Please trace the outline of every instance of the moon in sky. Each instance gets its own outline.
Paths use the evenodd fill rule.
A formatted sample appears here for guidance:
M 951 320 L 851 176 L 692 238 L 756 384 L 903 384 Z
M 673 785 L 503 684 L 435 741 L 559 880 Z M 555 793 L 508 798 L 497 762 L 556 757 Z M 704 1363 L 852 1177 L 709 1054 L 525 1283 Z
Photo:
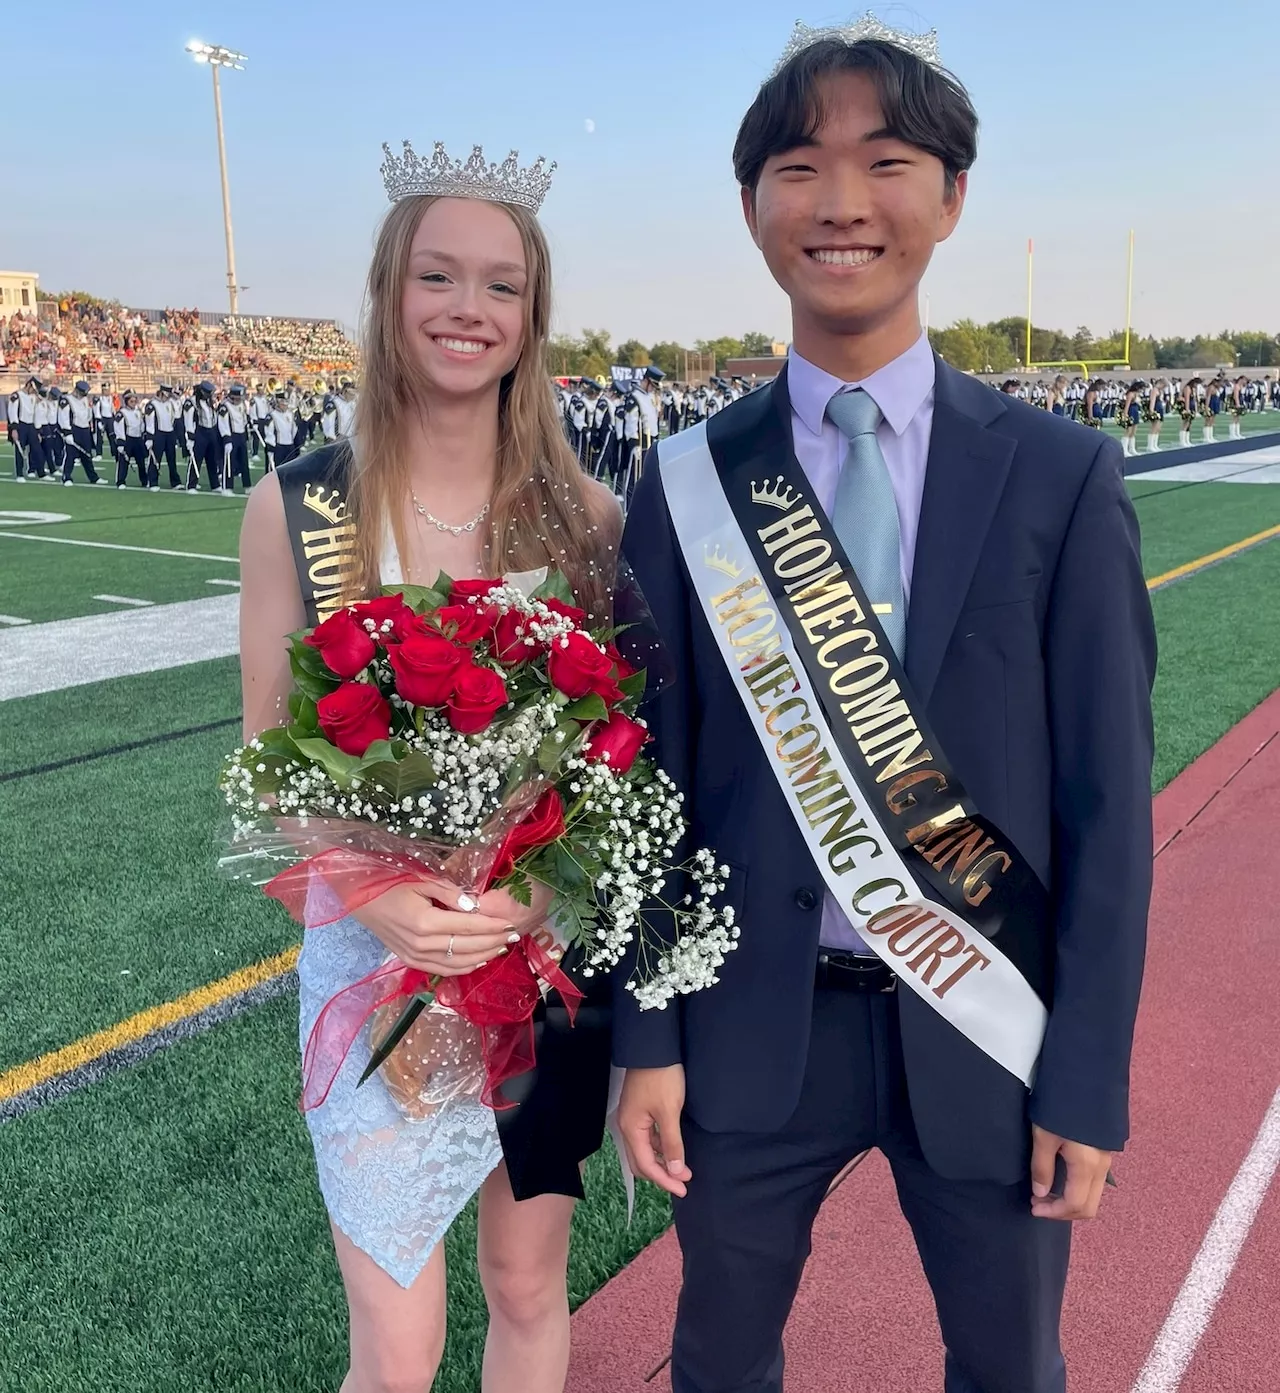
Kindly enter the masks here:
M 591 118 L 586 118 L 584 121 L 584 128 L 587 134 L 593 134 L 596 129 L 596 122 Z

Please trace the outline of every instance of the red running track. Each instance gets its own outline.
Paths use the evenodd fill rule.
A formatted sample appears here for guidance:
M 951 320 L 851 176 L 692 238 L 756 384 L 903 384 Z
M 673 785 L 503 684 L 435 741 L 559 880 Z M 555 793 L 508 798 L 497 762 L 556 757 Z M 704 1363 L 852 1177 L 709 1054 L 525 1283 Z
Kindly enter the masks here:
M 1280 1082 L 1280 701 L 1278 690 L 1154 800 L 1157 858 L 1146 984 L 1133 1061 L 1133 1141 L 1115 1166 L 1119 1189 L 1109 1193 L 1099 1220 L 1078 1226 L 1063 1325 L 1071 1393 L 1132 1393 L 1193 1265 L 1208 1229 L 1252 1147 Z M 815 1228 L 814 1249 L 787 1333 L 788 1393 L 930 1393 L 941 1388 L 941 1348 L 928 1291 L 882 1157 L 874 1153 L 829 1196 Z M 1164 1332 L 1174 1354 L 1142 1386 L 1146 1393 L 1273 1393 L 1280 1388 L 1280 1179 L 1269 1186 L 1200 1339 L 1191 1318 Z M 665 1363 L 679 1280 L 679 1250 L 668 1232 L 574 1314 L 569 1393 L 670 1393 Z

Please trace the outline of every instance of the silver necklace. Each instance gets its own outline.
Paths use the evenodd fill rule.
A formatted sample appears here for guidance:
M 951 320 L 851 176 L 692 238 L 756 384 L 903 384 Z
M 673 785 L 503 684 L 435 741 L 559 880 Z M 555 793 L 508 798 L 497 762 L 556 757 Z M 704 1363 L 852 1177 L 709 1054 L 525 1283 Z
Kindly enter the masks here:
M 411 489 L 411 498 L 416 511 L 440 531 L 449 533 L 456 537 L 464 533 L 471 534 L 490 511 L 490 503 L 486 501 L 479 512 L 468 522 L 456 525 L 449 524 L 439 519 L 422 505 Z

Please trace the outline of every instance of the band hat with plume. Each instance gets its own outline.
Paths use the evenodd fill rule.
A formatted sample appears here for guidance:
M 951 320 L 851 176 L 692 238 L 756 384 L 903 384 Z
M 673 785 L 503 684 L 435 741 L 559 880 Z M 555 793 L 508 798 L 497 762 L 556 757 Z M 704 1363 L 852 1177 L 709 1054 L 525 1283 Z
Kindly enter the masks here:
M 442 142 L 435 142 L 431 159 L 423 159 L 415 153 L 409 141 L 404 140 L 402 157 L 395 156 L 387 144 L 382 144 L 385 156 L 381 169 L 387 196 L 393 204 L 406 197 L 425 196 L 474 198 L 520 206 L 537 213 L 550 187 L 552 176 L 557 166 L 540 156 L 532 165 L 521 167 L 518 162 L 518 152 L 512 150 L 500 165 L 486 162 L 481 145 L 475 145 L 466 161 L 450 159 Z
M 813 28 L 798 19 L 771 76 L 775 75 L 797 54 L 822 41 L 837 40 L 849 45 L 871 40 L 889 43 L 912 54 L 934 68 L 941 68 L 937 31 L 933 28 L 922 35 L 894 29 L 878 19 L 872 10 L 868 10 L 861 18 L 847 25 Z

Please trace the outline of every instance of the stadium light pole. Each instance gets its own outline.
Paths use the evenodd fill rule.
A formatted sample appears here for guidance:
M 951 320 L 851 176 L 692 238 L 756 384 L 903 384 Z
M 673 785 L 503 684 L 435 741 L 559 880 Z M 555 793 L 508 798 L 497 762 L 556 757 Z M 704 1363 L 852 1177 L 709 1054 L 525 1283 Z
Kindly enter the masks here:
M 227 283 L 231 316 L 238 314 L 238 287 L 235 266 L 234 247 L 220 90 L 219 69 L 223 67 L 242 70 L 247 56 L 221 46 L 194 40 L 185 45 L 197 63 L 208 64 L 212 72 L 214 100 L 227 257 Z

